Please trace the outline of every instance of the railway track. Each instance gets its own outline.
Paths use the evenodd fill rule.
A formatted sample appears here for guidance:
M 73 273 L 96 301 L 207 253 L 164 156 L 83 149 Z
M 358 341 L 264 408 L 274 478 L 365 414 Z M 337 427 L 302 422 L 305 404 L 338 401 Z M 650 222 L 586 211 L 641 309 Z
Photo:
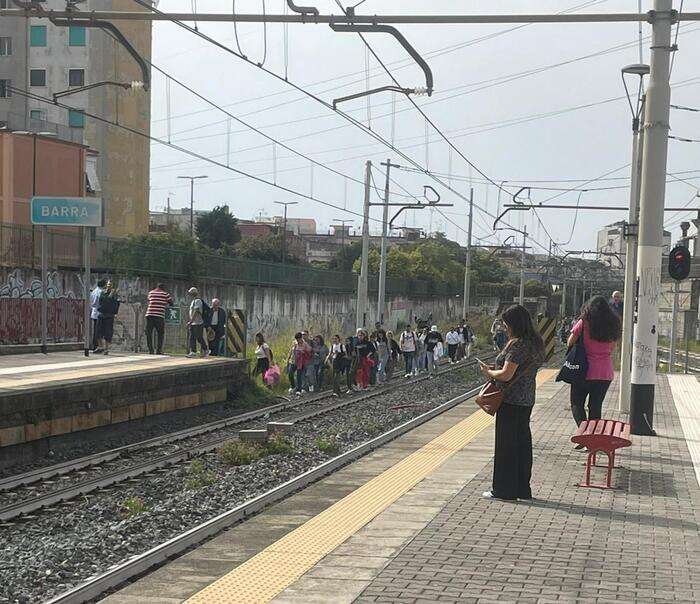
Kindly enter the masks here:
M 332 473 L 349 463 L 476 395 L 482 386 L 477 386 L 402 424 L 282 484 L 171 539 L 104 572 L 93 577 L 64 593 L 50 600 L 47 604 L 77 604 L 89 601 L 143 573 L 166 560 L 183 552 L 273 503 L 285 498 L 290 494 Z M 361 398 L 369 398 L 388 391 L 387 387 Z M 344 406 L 360 399 L 356 398 L 351 401 L 345 401 Z
M 407 380 L 397 377 L 388 385 L 376 388 L 367 393 L 338 400 L 327 395 L 312 399 L 306 398 L 288 401 L 250 412 L 115 449 L 7 478 L 0 481 L 0 494 L 5 493 L 18 499 L 0 508 L 0 522 L 10 522 L 23 518 L 30 519 L 32 513 L 58 505 L 84 495 L 163 470 L 168 467 L 185 462 L 215 450 L 228 441 L 237 438 L 239 432 L 230 428 L 273 418 L 281 421 L 302 422 L 381 395 L 386 392 L 408 386 L 429 379 L 426 374 Z M 150 458 L 104 472 L 100 472 L 94 477 L 69 484 L 63 488 L 51 489 L 46 493 L 35 494 L 31 485 L 38 483 L 51 486 L 55 477 L 65 477 L 73 473 L 85 472 L 111 462 L 138 456 L 144 452 L 150 452 Z M 455 370 L 474 366 L 476 362 L 467 362 L 441 369 L 441 375 Z M 174 449 L 158 455 L 159 448 L 174 445 Z M 306 408 L 302 412 L 287 414 L 284 413 L 302 406 Z M 16 491 L 24 487 L 27 497 L 18 496 Z M 217 432 L 223 433 L 203 441 L 202 437 Z M 196 442 L 188 446 L 177 445 L 189 439 Z M 332 400 L 331 404 L 323 404 L 328 399 Z

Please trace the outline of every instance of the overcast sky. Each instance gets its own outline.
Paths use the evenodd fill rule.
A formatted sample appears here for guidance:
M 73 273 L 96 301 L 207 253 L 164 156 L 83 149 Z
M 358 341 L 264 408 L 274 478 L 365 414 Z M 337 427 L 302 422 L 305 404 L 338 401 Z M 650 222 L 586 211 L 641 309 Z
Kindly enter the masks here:
M 513 192 L 521 186 L 532 185 L 531 201 L 576 204 L 580 194 L 582 204 L 628 205 L 631 145 L 630 114 L 620 76 L 620 67 L 638 61 L 637 24 L 534 25 L 401 26 L 401 31 L 428 61 L 436 79 L 433 97 L 414 97 L 430 118 L 484 174 Z M 280 214 L 274 201 L 298 201 L 288 215 L 315 218 L 322 233 L 336 220 L 349 219 L 359 229 L 362 219 L 342 209 L 361 213 L 365 161 L 392 161 L 406 167 L 410 163 L 327 107 L 267 74 L 171 23 L 155 22 L 153 33 L 153 63 L 235 116 L 340 174 L 332 172 L 277 145 L 275 163 L 270 141 L 232 119 L 228 137 L 227 116 L 171 81 L 169 113 L 164 75 L 153 72 L 152 134 L 224 164 L 223 168 L 154 143 L 151 158 L 151 209 L 163 210 L 169 195 L 172 208 L 189 205 L 189 185 L 177 175 L 208 175 L 196 184 L 195 207 L 205 209 L 226 203 L 239 218 Z M 327 25 L 292 25 L 288 29 L 288 78 L 327 101 L 366 89 L 366 50 L 358 35 L 332 32 Z M 447 145 L 431 127 L 426 150 L 426 122 L 404 97 L 397 96 L 392 119 L 392 93 L 373 95 L 369 111 L 366 99 L 345 103 L 342 109 L 390 141 L 393 135 L 396 147 L 433 172 L 453 175 L 452 187 L 468 197 L 470 166 L 454 151 L 451 161 Z M 581 6 L 577 12 L 634 12 L 638 0 L 499 1 L 473 0 L 469 2 L 450 0 L 366 0 L 357 13 L 468 13 L 558 12 Z M 445 231 L 450 238 L 466 242 L 466 202 L 425 175 L 398 169 L 392 171 L 392 192 L 422 196 L 424 184 L 434 185 L 444 203 L 454 203 L 441 214 L 424 210 L 405 213 L 406 225 Z M 539 216 L 554 239 L 568 249 L 594 248 L 596 231 L 603 225 L 626 217 L 626 212 L 581 211 L 573 230 L 574 211 L 541 210 Z M 672 83 L 672 103 L 700 108 L 700 73 L 696 70 L 700 49 L 700 24 L 681 25 Z M 688 205 L 700 182 L 700 144 L 670 141 L 668 171 L 687 181 L 667 184 L 667 207 Z M 285 73 L 283 25 L 268 25 L 266 54 L 263 25 L 247 24 L 237 27 L 243 53 L 278 74 Z M 404 87 L 425 86 L 423 74 L 394 40 L 383 34 L 369 34 L 368 41 Z M 671 110 L 672 134 L 700 140 L 700 113 Z M 476 205 L 495 214 L 499 190 L 471 169 Z M 200 31 L 235 49 L 233 24 L 203 23 Z M 549 240 L 533 212 L 511 214 L 510 222 L 520 226 L 522 219 L 543 247 Z M 230 166 L 320 200 L 314 201 L 242 176 L 225 168 L 229 148 Z M 492 238 L 492 218 L 479 211 L 474 216 L 474 236 Z M 375 58 L 369 58 L 370 87 L 392 83 Z M 161 11 L 191 11 L 189 0 L 160 0 Z M 236 11 L 260 12 L 263 0 L 237 0 Z M 198 12 L 222 12 L 221 1 L 197 0 Z M 666 214 L 666 221 L 676 237 L 680 220 L 691 216 Z M 320 0 L 316 5 L 324 13 L 340 12 L 334 0 Z M 266 0 L 267 12 L 283 13 L 284 0 Z M 534 188 L 607 188 L 596 192 L 543 190 Z M 650 26 L 644 24 L 644 60 L 648 63 Z M 700 10 L 700 2 L 685 0 L 685 10 Z M 375 171 L 377 189 L 383 192 L 384 175 Z M 379 218 L 382 209 L 373 207 L 372 217 Z M 643 11 L 651 9 L 651 1 L 643 1 Z M 606 180 L 584 183 L 607 174 Z

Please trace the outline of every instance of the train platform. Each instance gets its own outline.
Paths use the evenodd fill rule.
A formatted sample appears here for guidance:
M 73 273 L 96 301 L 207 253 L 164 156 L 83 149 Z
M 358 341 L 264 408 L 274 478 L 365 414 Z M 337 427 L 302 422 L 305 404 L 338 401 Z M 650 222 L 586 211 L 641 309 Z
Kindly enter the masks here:
M 537 401 L 532 420 L 534 449 L 533 500 L 512 502 L 482 499 L 482 492 L 490 489 L 493 453 L 493 420 L 468 400 L 367 456 L 217 536 L 102 600 L 109 604 L 212 604 L 242 602 L 308 603 L 377 602 L 700 602 L 700 402 L 700 384 L 694 376 L 658 376 L 655 422 L 658 437 L 633 436 L 633 445 L 620 453 L 611 491 L 580 487 L 586 455 L 574 450 L 570 438 L 575 428 L 570 411 L 567 386 L 554 382 L 554 370 L 542 370 L 538 377 Z M 604 417 L 624 419 L 616 412 L 617 388 L 613 383 L 604 406 Z
M 228 389 L 244 382 L 247 373 L 245 360 L 223 358 L 192 358 L 157 355 L 118 353 L 85 357 L 82 351 L 44 354 L 22 354 L 0 357 L 0 467 L 27 461 L 47 450 L 56 440 L 76 433 L 139 420 L 153 415 L 227 400 Z

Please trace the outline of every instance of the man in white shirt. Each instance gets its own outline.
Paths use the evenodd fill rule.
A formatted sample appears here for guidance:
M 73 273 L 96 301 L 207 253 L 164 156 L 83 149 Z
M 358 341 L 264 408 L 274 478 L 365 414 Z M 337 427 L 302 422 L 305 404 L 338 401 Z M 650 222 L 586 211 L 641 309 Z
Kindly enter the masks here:
M 98 348 L 98 343 L 99 335 L 97 331 L 97 321 L 99 317 L 99 312 L 98 310 L 100 297 L 106 285 L 107 281 L 104 279 L 99 279 L 95 288 L 90 292 L 90 315 L 92 327 L 92 344 L 91 349 L 93 353 L 101 351 Z
M 417 338 L 416 333 L 412 331 L 410 325 L 406 325 L 405 330 L 401 333 L 399 344 L 404 357 L 406 373 L 404 377 L 409 377 L 413 374 L 417 374 L 417 368 L 415 365 L 415 356 L 417 345 Z

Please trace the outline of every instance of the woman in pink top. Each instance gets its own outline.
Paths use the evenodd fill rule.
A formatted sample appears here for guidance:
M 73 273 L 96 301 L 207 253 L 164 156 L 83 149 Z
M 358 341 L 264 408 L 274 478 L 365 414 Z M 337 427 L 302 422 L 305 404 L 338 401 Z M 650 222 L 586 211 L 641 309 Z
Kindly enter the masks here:
M 610 384 L 614 377 L 612 358 L 612 352 L 621 335 L 621 324 L 618 316 L 602 296 L 596 296 L 585 304 L 580 318 L 573 327 L 567 342 L 568 347 L 573 346 L 582 333 L 588 364 L 585 384 L 571 384 L 570 398 L 573 416 L 578 426 L 584 420 L 601 419 L 602 404 Z M 588 399 L 588 417 L 585 408 L 586 399 Z

